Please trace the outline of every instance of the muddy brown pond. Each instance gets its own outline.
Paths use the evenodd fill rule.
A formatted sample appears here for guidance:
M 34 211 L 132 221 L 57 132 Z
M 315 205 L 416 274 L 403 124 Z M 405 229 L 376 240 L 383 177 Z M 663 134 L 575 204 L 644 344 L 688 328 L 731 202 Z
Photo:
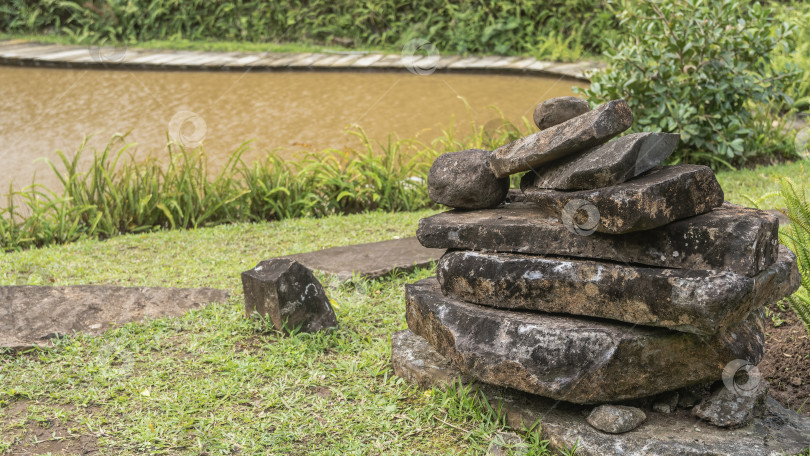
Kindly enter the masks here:
M 214 168 L 221 166 L 239 145 L 249 139 L 255 140 L 244 157 L 248 162 L 273 149 L 287 158 L 302 150 L 314 151 L 358 145 L 357 138 L 344 132 L 355 124 L 363 128 L 373 141 L 385 142 L 389 132 L 404 138 L 416 137 L 428 141 L 440 135 L 442 127 L 448 127 L 454 117 L 458 132 L 468 132 L 471 119 L 483 125 L 499 116 L 490 106 L 498 107 L 509 120 L 520 123 L 522 117 L 530 118 L 533 107 L 543 99 L 572 94 L 572 86 L 585 87 L 585 83 L 559 78 L 527 76 L 436 74 L 421 76 L 406 73 L 286 72 L 171 72 L 84 70 L 0 67 L 0 194 L 6 194 L 12 181 L 16 189 L 30 183 L 35 174 L 37 181 L 55 188 L 57 181 L 42 158 L 57 159 L 57 149 L 72 157 L 86 135 L 92 136 L 84 159 L 90 159 L 92 148 L 100 148 L 116 133 L 129 132 L 128 141 L 137 143 L 138 156 L 165 154 L 167 135 L 188 145 L 203 144 Z

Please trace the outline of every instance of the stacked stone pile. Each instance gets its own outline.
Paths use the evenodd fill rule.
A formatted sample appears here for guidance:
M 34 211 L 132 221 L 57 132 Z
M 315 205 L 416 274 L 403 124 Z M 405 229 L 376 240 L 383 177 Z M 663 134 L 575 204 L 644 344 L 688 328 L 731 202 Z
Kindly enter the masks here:
M 432 200 L 456 209 L 421 220 L 417 235 L 424 247 L 448 249 L 437 265 L 436 277 L 405 286 L 408 330 L 422 338 L 464 374 L 482 382 L 576 404 L 611 404 L 630 401 L 657 404 L 653 410 L 665 412 L 698 404 L 692 413 L 717 425 L 735 427 L 750 422 L 753 404 L 734 417 L 717 418 L 717 403 L 724 400 L 705 386 L 728 378 L 730 365 L 756 366 L 764 352 L 764 307 L 796 291 L 800 279 L 794 254 L 777 243 L 778 220 L 768 213 L 723 202 L 724 194 L 710 167 L 690 165 L 660 166 L 678 145 L 678 134 L 636 133 L 613 139 L 632 125 L 633 115 L 624 100 L 614 100 L 591 110 L 584 101 L 568 97 L 539 104 L 534 117 L 540 131 L 489 152 L 475 149 L 438 156 L 427 178 Z M 637 410 L 599 408 L 590 422 L 608 432 L 624 432 L 634 428 L 603 417 L 645 415 Z M 520 192 L 509 190 L 509 176 L 523 172 Z M 768 389 L 759 381 L 749 396 L 761 399 Z

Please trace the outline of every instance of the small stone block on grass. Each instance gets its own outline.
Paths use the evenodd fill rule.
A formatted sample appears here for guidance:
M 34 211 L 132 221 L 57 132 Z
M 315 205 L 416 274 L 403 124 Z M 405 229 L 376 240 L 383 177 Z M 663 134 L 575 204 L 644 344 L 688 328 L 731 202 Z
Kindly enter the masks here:
M 310 270 L 294 260 L 286 258 L 275 258 L 261 262 L 254 268 L 241 274 L 245 299 L 245 308 L 248 318 L 256 313 L 264 317 L 269 316 L 275 329 L 288 333 L 297 330 L 303 332 L 316 332 L 338 327 L 336 316 L 323 287 Z

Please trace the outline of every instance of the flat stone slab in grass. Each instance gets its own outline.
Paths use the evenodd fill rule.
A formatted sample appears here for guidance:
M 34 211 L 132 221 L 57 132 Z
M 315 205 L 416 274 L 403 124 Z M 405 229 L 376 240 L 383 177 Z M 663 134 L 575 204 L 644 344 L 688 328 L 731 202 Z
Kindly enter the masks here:
M 793 293 L 799 288 L 801 279 L 795 256 L 787 247 L 780 247 L 780 254 L 777 262 L 753 278 L 726 271 L 657 268 L 554 257 L 505 253 L 488 253 L 469 251 L 451 251 L 444 255 L 437 264 L 437 278 L 444 294 L 465 301 L 497 308 L 549 312 L 609 319 L 640 325 L 662 327 L 695 334 L 712 335 L 723 329 L 737 324 L 755 309 L 774 303 Z
M 677 220 L 701 214 L 723 204 L 724 194 L 711 169 L 705 166 L 693 165 L 675 165 L 658 168 L 636 178 L 614 186 L 581 191 L 561 191 L 534 187 L 534 175 L 530 173 L 525 175 L 521 182 L 521 187 L 528 201 L 537 203 L 541 208 L 552 213 L 567 225 L 586 235 L 594 231 L 612 234 L 619 234 L 660 227 Z
M 445 249 L 424 248 L 414 236 L 407 238 L 337 247 L 317 251 L 286 256 L 299 262 L 309 268 L 332 274 L 341 280 L 349 280 L 355 275 L 370 279 L 384 277 L 395 270 L 409 272 L 417 268 L 429 266 L 433 262 L 439 260 Z
M 700 383 L 718 380 L 722 377 L 724 366 L 735 359 L 743 359 L 755 365 L 761 360 L 764 350 L 764 311 L 755 311 L 740 324 L 711 337 L 596 319 L 549 314 L 501 310 L 465 302 L 442 295 L 437 280 L 430 278 L 405 286 L 407 323 L 410 330 L 424 338 L 463 372 L 481 381 L 555 399 L 584 404 L 591 404 L 636 399 Z
M 708 269 L 734 272 L 752 277 L 773 264 L 778 256 L 778 220 L 764 211 L 742 207 L 728 203 L 705 214 L 674 222 L 659 228 L 622 235 L 594 233 L 589 236 L 579 235 L 569 229 L 555 217 L 531 203 L 515 202 L 498 208 L 472 211 L 449 211 L 419 220 L 417 236 L 422 245 L 432 248 L 507 252 L 597 259 L 662 267 L 690 269 Z
M 608 455 L 643 456 L 677 455 L 690 456 L 779 456 L 799 454 L 810 447 L 810 420 L 784 408 L 772 398 L 767 398 L 762 409 L 751 424 L 739 429 L 732 430 L 715 427 L 691 415 L 687 409 L 668 414 L 646 411 L 647 419 L 632 431 L 621 434 L 610 434 L 596 430 L 587 423 L 587 417 L 593 407 L 567 403 L 481 383 L 475 383 L 478 393 L 496 410 L 501 410 L 508 425 L 514 429 L 522 429 L 539 423 L 542 439 L 550 441 L 551 449 L 558 451 L 578 445 L 577 456 L 604 456 Z M 455 379 L 462 377 L 462 383 L 469 382 L 460 371 L 438 353 L 422 338 L 407 330 L 392 334 L 392 361 L 394 373 L 410 382 L 412 378 L 419 378 L 421 387 L 443 386 L 448 378 Z M 430 385 L 429 378 L 435 378 L 436 382 Z
M 225 301 L 229 295 L 226 291 L 209 288 L 158 288 L 85 285 L 56 287 L 40 286 L 0 286 L 0 348 L 19 350 L 34 347 L 45 347 L 50 345 L 50 339 L 59 335 L 71 335 L 77 332 L 92 335 L 102 334 L 112 326 L 146 319 L 181 315 L 210 303 Z

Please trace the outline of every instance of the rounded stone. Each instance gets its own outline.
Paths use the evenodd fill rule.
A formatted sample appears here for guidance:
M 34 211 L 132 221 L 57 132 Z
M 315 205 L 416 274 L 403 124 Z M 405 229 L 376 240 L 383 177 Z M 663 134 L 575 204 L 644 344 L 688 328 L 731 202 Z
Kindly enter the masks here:
M 631 431 L 640 425 L 646 418 L 646 414 L 640 409 L 634 407 L 609 405 L 602 405 L 593 409 L 587 419 L 588 423 L 597 430 L 613 434 L 619 434 Z
M 505 200 L 509 189 L 509 178 L 497 178 L 490 168 L 489 163 L 490 151 L 475 149 L 442 154 L 435 160 L 428 173 L 428 185 L 429 197 L 433 202 L 460 209 L 481 209 L 495 207 Z
M 570 96 L 552 98 L 544 101 L 537 105 L 534 111 L 533 118 L 535 124 L 541 131 L 559 124 L 590 111 L 590 106 L 588 102 L 582 99 Z

